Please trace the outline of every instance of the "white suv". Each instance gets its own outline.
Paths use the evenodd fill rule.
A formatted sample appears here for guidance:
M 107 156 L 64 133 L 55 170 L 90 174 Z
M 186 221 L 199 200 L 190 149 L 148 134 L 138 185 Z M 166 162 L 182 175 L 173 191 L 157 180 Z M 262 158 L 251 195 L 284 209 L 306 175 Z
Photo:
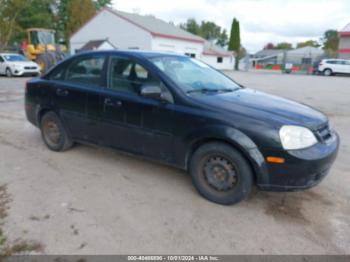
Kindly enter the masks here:
M 333 74 L 341 73 L 342 74 L 350 74 L 350 60 L 338 59 L 325 59 L 320 62 L 318 69 L 319 72 L 323 72 L 324 75 L 329 76 Z

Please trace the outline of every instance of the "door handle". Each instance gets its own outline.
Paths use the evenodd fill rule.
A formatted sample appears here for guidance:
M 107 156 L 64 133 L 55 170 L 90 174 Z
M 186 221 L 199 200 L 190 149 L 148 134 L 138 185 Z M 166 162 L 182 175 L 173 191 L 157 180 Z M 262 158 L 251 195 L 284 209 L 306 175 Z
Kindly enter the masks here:
M 120 101 L 113 101 L 113 100 L 109 98 L 105 98 L 104 102 L 105 106 L 117 107 L 121 107 L 122 106 L 122 102 Z
M 68 96 L 69 95 L 69 91 L 61 89 L 57 89 L 56 92 L 57 95 L 60 96 Z

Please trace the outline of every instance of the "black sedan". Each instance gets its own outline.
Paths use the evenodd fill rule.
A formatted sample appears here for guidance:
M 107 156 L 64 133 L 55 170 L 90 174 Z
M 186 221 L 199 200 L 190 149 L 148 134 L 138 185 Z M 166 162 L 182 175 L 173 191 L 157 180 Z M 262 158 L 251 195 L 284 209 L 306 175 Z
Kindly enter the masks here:
M 205 198 L 220 204 L 234 204 L 248 196 L 254 184 L 263 190 L 290 191 L 306 189 L 316 185 L 325 177 L 336 157 L 339 144 L 338 134 L 330 127 L 327 117 L 319 111 L 298 103 L 243 87 L 224 75 L 198 60 L 180 55 L 149 52 L 123 51 L 105 51 L 80 54 L 67 59 L 40 78 L 29 81 L 26 86 L 25 105 L 27 119 L 41 129 L 42 137 L 48 148 L 54 151 L 66 151 L 76 142 L 103 145 L 147 158 L 160 161 L 188 171 L 191 175 L 195 186 Z

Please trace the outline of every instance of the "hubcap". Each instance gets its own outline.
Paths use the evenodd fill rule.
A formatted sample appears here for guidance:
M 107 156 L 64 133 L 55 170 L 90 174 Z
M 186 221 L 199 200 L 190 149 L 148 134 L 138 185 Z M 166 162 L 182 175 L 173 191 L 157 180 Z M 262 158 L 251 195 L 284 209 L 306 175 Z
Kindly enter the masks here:
M 208 158 L 203 167 L 203 171 L 204 177 L 209 186 L 218 191 L 226 192 L 234 188 L 238 181 L 236 168 L 232 162 L 224 157 L 215 156 Z
M 57 146 L 59 143 L 61 139 L 61 134 L 59 129 L 57 125 L 54 121 L 46 121 L 44 124 L 44 134 L 46 139 L 49 144 L 53 146 Z

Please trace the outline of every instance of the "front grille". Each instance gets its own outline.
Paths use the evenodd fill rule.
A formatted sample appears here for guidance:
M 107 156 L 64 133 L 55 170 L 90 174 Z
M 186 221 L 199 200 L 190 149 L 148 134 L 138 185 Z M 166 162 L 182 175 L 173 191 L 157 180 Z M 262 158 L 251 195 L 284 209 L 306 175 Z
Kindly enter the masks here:
M 26 66 L 28 67 L 24 67 L 24 69 L 29 70 L 33 70 L 37 68 L 35 67 L 30 67 Z
M 316 131 L 316 134 L 318 138 L 321 142 L 325 142 L 332 137 L 332 133 L 330 128 L 329 125 L 330 124 L 327 124 L 323 126 Z

